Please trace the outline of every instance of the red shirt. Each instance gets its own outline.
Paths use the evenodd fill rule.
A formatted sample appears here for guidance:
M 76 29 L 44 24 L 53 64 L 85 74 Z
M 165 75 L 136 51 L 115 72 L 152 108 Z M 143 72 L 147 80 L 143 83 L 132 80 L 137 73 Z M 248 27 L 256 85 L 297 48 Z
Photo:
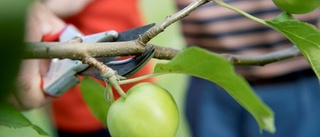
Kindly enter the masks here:
M 82 12 L 75 16 L 66 19 L 66 22 L 74 25 L 81 31 L 86 35 L 87 34 L 95 33 L 103 31 L 111 30 L 115 30 L 120 32 L 131 28 L 141 26 L 142 24 L 141 16 L 138 9 L 139 5 L 138 0 L 95 0 L 87 6 Z M 77 86 L 71 89 L 61 96 L 54 101 L 52 106 L 53 110 L 54 121 L 58 129 L 65 131 L 80 133 L 88 132 L 92 132 L 103 128 L 101 123 L 91 114 L 89 109 L 86 105 L 82 97 L 80 92 L 80 88 L 79 83 Z M 151 64 L 149 63 L 137 73 L 133 77 L 139 76 L 151 73 Z M 126 91 L 131 87 L 138 83 L 133 83 L 122 86 L 123 90 Z M 120 96 L 114 92 L 115 98 L 117 98 Z M 147 79 L 146 81 L 151 82 L 153 79 Z

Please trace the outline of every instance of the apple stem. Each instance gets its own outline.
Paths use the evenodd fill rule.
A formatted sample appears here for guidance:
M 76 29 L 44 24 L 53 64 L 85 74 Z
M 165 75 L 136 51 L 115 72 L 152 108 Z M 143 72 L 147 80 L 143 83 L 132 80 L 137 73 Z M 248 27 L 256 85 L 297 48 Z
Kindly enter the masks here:
M 116 90 L 121 96 L 122 97 L 126 98 L 127 96 L 126 94 L 122 89 L 119 84 L 119 80 L 121 77 L 116 74 L 116 71 L 112 70 L 114 69 L 109 68 L 102 72 L 101 75 L 105 81 L 106 83 L 106 84 L 114 86 L 114 87 Z M 107 95 L 107 100 L 111 99 L 113 103 L 114 100 L 113 95 L 111 87 L 110 88 L 106 87 L 109 89 L 107 89 L 108 91 L 106 97 Z
M 118 79 L 116 75 L 111 76 L 109 79 L 108 79 L 111 85 L 113 85 L 116 90 L 120 95 L 121 97 L 125 98 L 128 96 L 126 94 L 122 89 L 119 84 L 119 83 Z
M 114 101 L 114 98 L 112 90 L 111 83 L 110 82 L 106 82 L 107 84 L 105 95 L 106 100 L 111 103 L 115 102 Z

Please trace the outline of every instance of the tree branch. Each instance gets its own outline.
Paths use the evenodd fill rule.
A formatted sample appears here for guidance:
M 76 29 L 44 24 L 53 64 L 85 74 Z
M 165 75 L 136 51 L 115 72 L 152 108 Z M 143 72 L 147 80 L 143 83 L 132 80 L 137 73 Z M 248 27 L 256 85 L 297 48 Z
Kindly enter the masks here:
M 151 46 L 155 46 L 155 51 L 154 58 L 161 59 L 165 59 L 169 60 L 173 58 L 176 54 L 180 52 L 179 50 L 171 48 L 167 48 L 151 44 L 149 44 L 145 47 L 140 45 L 134 41 L 129 41 L 127 42 L 118 42 L 96 43 L 73 43 L 67 42 L 63 43 L 55 42 L 42 42 L 28 43 L 27 45 L 25 58 L 67 58 L 80 60 L 84 55 L 88 55 L 95 58 L 100 57 L 120 56 L 135 55 L 143 53 L 145 50 Z
M 27 49 L 27 53 L 25 58 L 66 58 L 82 60 L 83 55 L 88 55 L 95 58 L 100 57 L 123 56 L 132 55 L 142 54 L 145 50 L 151 46 L 155 46 L 155 53 L 153 58 L 160 59 L 170 60 L 181 51 L 176 49 L 163 47 L 151 44 L 146 44 L 146 48 L 139 45 L 134 41 L 130 41 L 128 42 L 121 42 L 99 43 L 40 43 L 28 43 Z M 235 65 L 265 65 L 274 62 L 303 55 L 295 45 L 293 47 L 279 51 L 274 52 L 262 55 L 250 56 L 239 55 L 227 54 L 215 54 L 226 59 L 231 63 Z

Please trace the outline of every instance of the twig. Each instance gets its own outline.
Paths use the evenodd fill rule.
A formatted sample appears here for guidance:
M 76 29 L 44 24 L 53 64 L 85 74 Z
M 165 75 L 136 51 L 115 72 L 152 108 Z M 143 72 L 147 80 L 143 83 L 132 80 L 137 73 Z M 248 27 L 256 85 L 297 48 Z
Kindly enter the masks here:
M 151 44 L 147 44 L 148 46 L 151 45 L 149 46 L 153 45 L 155 48 L 155 52 L 153 58 L 161 59 L 170 60 L 179 53 L 182 51 L 175 49 L 168 47 L 169 48 L 164 47 Z
M 302 54 L 299 49 L 295 46 L 292 47 L 287 49 L 286 49 L 269 53 L 267 54 L 252 56 L 235 55 L 227 54 L 221 54 L 219 55 L 226 59 L 230 62 L 235 65 L 248 65 L 246 66 L 252 65 L 250 66 L 257 65 L 262 66 L 267 64 L 286 59 L 295 57 L 302 56 Z
M 196 0 L 183 9 L 172 15 L 167 17 L 165 20 L 148 30 L 145 34 L 140 37 L 138 37 L 140 38 L 136 41 L 140 43 L 140 45 L 143 45 L 149 42 L 149 41 L 160 33 L 162 32 L 169 26 L 173 23 L 187 16 L 193 11 L 202 5 L 207 3 L 211 1 L 209 0 Z
M 106 65 L 99 61 L 95 58 L 92 57 L 88 55 L 86 55 L 81 58 L 83 62 L 83 63 L 88 64 L 95 67 L 99 72 L 101 74 L 105 74 L 109 71 L 112 70 L 106 66 Z

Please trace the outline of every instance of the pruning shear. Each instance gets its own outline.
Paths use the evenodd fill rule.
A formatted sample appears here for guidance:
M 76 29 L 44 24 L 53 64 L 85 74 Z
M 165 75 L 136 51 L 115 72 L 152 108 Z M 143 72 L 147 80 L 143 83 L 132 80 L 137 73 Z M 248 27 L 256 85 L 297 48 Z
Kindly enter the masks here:
M 50 65 L 49 69 L 46 75 L 42 77 L 42 87 L 45 93 L 51 96 L 56 97 L 62 95 L 66 91 L 76 85 L 81 80 L 75 75 L 85 75 L 94 77 L 98 79 L 103 80 L 98 71 L 91 66 L 83 63 L 79 60 L 63 59 L 52 59 Z M 135 28 L 119 33 L 116 31 L 112 30 L 89 35 L 84 36 L 79 30 L 72 25 L 68 25 L 59 33 L 52 35 L 43 36 L 42 41 L 53 41 L 66 42 L 76 37 L 81 37 L 84 43 L 109 42 L 113 42 L 128 41 L 137 39 L 140 35 L 144 34 L 147 30 L 156 24 L 150 24 L 142 27 Z M 129 77 L 137 72 L 141 68 L 153 57 L 154 51 L 154 47 L 150 47 L 143 53 L 134 57 L 128 59 L 122 60 L 118 60 L 117 61 L 118 57 L 114 57 L 98 58 L 98 60 L 102 62 L 112 69 L 116 70 L 118 74 L 125 77 Z

